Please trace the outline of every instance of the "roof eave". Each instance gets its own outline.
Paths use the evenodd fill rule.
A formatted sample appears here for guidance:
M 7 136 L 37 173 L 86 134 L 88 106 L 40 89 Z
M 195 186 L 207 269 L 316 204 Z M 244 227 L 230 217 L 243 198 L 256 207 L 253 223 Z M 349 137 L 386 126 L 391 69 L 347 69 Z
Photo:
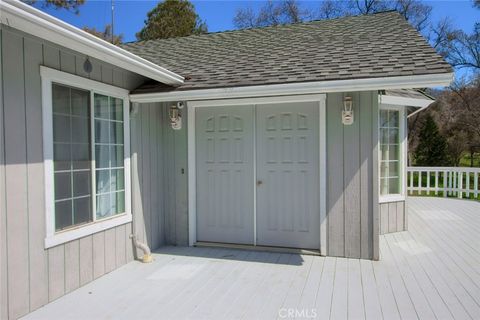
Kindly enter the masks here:
M 190 90 L 152 93 L 134 94 L 129 95 L 132 102 L 143 103 L 175 101 L 183 101 L 206 100 L 250 97 L 290 95 L 341 92 L 366 91 L 388 89 L 420 88 L 433 87 L 448 86 L 453 79 L 453 73 L 438 73 L 440 74 L 418 75 L 356 79 L 325 81 L 293 83 L 236 87 Z
M 101 39 L 56 18 L 44 13 L 33 7 L 16 0 L 10 0 L 8 1 L 0 0 L 0 22 L 3 24 L 76 51 L 91 57 L 101 60 L 146 77 L 169 85 L 176 86 L 183 84 L 184 78 L 177 74 Z

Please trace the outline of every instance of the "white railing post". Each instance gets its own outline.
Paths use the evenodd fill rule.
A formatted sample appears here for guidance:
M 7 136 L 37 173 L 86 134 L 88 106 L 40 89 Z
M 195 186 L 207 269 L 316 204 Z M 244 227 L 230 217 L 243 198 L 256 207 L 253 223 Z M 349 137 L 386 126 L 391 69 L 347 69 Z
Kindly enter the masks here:
M 431 172 L 427 170 L 426 172 L 427 176 L 427 195 L 430 195 L 430 178 Z
M 474 193 L 475 199 L 478 199 L 479 188 L 478 187 L 478 180 L 479 176 L 478 172 L 475 172 L 474 177 Z
M 418 171 L 418 192 L 420 196 L 422 192 L 422 171 Z
M 448 196 L 447 191 L 448 193 L 448 171 L 444 170 L 442 171 L 443 173 L 443 182 L 444 180 L 443 189 L 443 193 L 444 197 L 446 197 Z
M 438 183 L 439 173 L 437 169 L 435 172 L 435 195 L 438 196 Z
M 413 194 L 413 190 L 414 182 L 413 184 L 414 180 L 413 182 L 414 175 L 413 171 L 411 171 L 409 172 L 410 176 L 410 187 L 409 194 Z
M 470 198 L 470 173 L 468 172 L 465 173 L 466 179 L 466 197 L 469 198 Z
M 463 190 L 462 192 L 463 184 L 463 173 L 461 172 L 459 172 L 457 176 L 458 178 L 458 183 L 457 194 L 458 198 L 462 199 L 463 195 Z

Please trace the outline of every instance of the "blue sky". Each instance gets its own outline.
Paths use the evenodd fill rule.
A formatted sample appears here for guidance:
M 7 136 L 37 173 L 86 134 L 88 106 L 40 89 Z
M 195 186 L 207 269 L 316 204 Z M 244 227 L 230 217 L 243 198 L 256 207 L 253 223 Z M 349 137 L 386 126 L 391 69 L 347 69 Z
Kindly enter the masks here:
M 237 8 L 247 7 L 249 6 L 254 8 L 259 7 L 264 3 L 260 1 L 205 1 L 193 1 L 196 9 L 201 18 L 207 22 L 209 31 L 217 31 L 233 29 L 232 19 Z M 134 41 L 136 32 L 142 28 L 146 14 L 150 10 L 155 6 L 158 1 L 128 0 L 115 0 L 115 33 L 122 33 L 124 36 L 124 41 Z M 88 26 L 100 29 L 111 22 L 111 9 L 110 0 L 86 0 L 86 3 L 80 7 L 80 14 L 76 15 L 70 12 L 48 8 L 43 10 L 67 22 L 79 27 Z M 448 15 L 453 20 L 456 26 L 469 32 L 472 30 L 474 23 L 480 21 L 480 10 L 472 9 L 472 2 L 459 0 L 451 1 L 427 1 L 433 8 L 433 19 L 437 20 Z M 303 5 L 313 8 L 319 7 L 320 1 L 300 1 Z

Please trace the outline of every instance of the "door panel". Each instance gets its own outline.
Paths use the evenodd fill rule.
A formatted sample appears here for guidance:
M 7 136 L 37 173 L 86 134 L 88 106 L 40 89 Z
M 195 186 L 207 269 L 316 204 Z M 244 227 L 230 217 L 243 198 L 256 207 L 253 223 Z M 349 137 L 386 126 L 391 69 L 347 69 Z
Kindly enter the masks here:
M 252 244 L 254 237 L 254 215 L 253 198 L 254 192 L 253 159 L 253 126 L 254 106 L 239 106 L 234 108 L 230 107 L 215 107 L 197 108 L 196 113 L 196 161 L 197 183 L 197 241 L 205 241 L 231 243 Z
M 256 107 L 257 179 L 257 245 L 277 246 L 315 249 L 320 248 L 319 185 L 319 127 L 318 102 L 305 102 L 270 105 L 260 105 Z

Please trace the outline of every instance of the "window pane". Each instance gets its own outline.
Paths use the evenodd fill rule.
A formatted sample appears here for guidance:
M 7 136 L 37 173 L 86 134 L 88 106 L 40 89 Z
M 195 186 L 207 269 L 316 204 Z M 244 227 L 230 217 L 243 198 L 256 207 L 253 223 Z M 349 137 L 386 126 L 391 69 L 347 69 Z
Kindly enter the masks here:
M 70 110 L 70 89 L 71 88 L 63 86 L 54 84 L 52 86 L 52 105 L 53 113 L 60 113 L 69 115 L 71 113 Z
M 70 200 L 65 200 L 67 201 L 63 201 L 57 202 L 55 204 L 55 227 L 56 231 L 64 229 L 72 225 L 73 224 L 72 215 L 72 201 Z
M 69 170 L 71 167 L 71 145 L 69 144 L 59 144 L 55 143 L 54 146 L 54 169 L 55 171 L 62 170 Z
M 388 153 L 388 159 L 395 160 L 399 160 L 399 145 L 390 145 Z
M 92 221 L 91 206 L 91 197 L 86 197 L 84 198 L 74 199 L 74 224 L 78 224 L 90 222 Z
M 389 139 L 388 143 L 391 144 L 398 144 L 399 142 L 399 130 L 397 129 L 389 129 Z
M 71 142 L 71 125 L 70 116 L 58 115 L 53 115 L 53 138 L 54 142 L 58 142 L 69 143 Z
M 389 111 L 389 127 L 392 128 L 399 128 L 399 112 L 397 111 Z
M 75 169 L 89 169 L 91 168 L 90 157 L 90 145 L 88 144 L 75 144 L 72 150 L 72 168 Z
M 123 167 L 124 163 L 124 150 L 123 146 L 111 146 L 111 167 Z
M 53 92 L 53 112 L 54 168 L 55 200 L 62 200 L 55 203 L 55 210 L 56 230 L 61 230 L 77 224 L 92 220 L 91 198 L 90 129 L 90 107 L 89 103 L 90 95 L 89 91 L 80 90 L 55 84 L 52 88 Z
M 111 119 L 116 120 L 123 121 L 123 99 L 113 98 L 114 97 L 110 98 L 111 103 L 111 107 L 112 113 Z
M 380 119 L 379 138 L 380 145 L 379 149 L 380 155 L 380 191 L 381 195 L 395 194 L 399 194 L 402 190 L 400 186 L 401 176 L 401 164 L 400 160 L 401 156 L 400 151 L 400 112 L 395 110 L 381 110 L 379 115 Z
M 380 176 L 381 178 L 388 177 L 388 162 L 381 162 L 380 167 Z
M 114 214 L 124 213 L 125 211 L 125 196 L 123 191 L 121 192 L 117 192 L 112 194 L 112 203 L 114 206 Z
M 71 88 L 71 100 L 72 114 L 75 115 L 81 116 L 86 118 L 89 117 L 90 109 L 90 92 L 88 91 L 80 90 Z
M 399 177 L 399 162 L 395 161 L 393 162 L 389 162 L 389 169 L 388 176 L 391 177 Z
M 123 123 L 117 122 L 111 122 L 111 133 L 110 135 L 111 143 L 116 144 L 123 144 Z
M 108 145 L 97 145 L 95 148 L 96 168 L 108 168 L 110 163 L 110 159 L 109 158 L 110 154 Z
M 380 193 L 381 195 L 385 195 L 388 194 L 388 178 L 381 178 L 380 181 Z
M 71 172 L 64 172 L 60 173 L 55 173 L 54 176 L 54 183 L 55 195 L 54 199 L 57 200 L 71 198 L 72 196 L 72 192 L 71 187 L 72 183 L 71 178 Z
M 112 191 L 123 190 L 124 188 L 124 169 L 117 169 L 111 171 L 112 177 L 111 176 L 112 182 Z
M 380 143 L 383 144 L 388 144 L 388 129 L 382 128 L 381 128 L 379 132 L 380 139 Z
M 78 117 L 72 117 L 72 142 L 77 143 L 88 143 L 89 141 L 89 131 L 90 127 L 89 124 L 89 120 L 88 118 Z
M 102 95 L 98 94 L 94 94 L 94 108 L 95 118 L 111 119 L 110 118 L 110 114 L 109 97 Z
M 400 193 L 399 178 L 389 178 L 389 191 L 388 189 L 389 194 L 398 194 Z
M 108 169 L 106 170 L 97 170 L 96 173 L 96 189 L 97 194 L 110 192 L 111 188 L 110 177 L 110 170 Z
M 90 178 L 91 174 L 90 171 L 81 171 L 79 172 L 74 172 L 73 175 L 73 196 L 76 197 L 88 195 L 91 193 L 90 188 L 91 183 L 90 182 Z
M 109 133 L 110 127 L 110 121 L 100 120 L 95 120 L 95 142 L 98 143 L 110 143 Z
M 113 210 L 110 199 L 111 198 L 111 194 L 107 194 L 103 195 L 97 196 L 96 201 L 96 215 L 97 219 L 108 217 L 112 215 L 114 210 Z

